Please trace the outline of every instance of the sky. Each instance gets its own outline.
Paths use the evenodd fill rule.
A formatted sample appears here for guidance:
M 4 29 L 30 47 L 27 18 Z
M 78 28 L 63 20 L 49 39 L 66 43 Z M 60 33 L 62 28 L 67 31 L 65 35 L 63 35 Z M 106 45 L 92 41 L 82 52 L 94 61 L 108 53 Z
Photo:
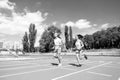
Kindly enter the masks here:
M 7 43 L 20 42 L 21 42 L 22 38 L 23 37 L 25 32 L 28 32 L 29 25 L 32 23 L 34 23 L 35 24 L 38 31 L 36 45 L 39 45 L 38 42 L 40 38 L 40 37 L 46 28 L 46 27 L 50 25 L 54 25 L 60 28 L 64 34 L 64 27 L 65 25 L 72 26 L 73 31 L 73 35 L 79 34 L 79 33 L 83 35 L 90 34 L 103 29 L 106 29 L 113 26 L 118 25 L 120 24 L 120 9 L 119 11 L 120 5 L 119 6 L 120 0 L 0 0 L 0 41 L 3 41 Z M 64 35 L 63 33 L 62 36 Z

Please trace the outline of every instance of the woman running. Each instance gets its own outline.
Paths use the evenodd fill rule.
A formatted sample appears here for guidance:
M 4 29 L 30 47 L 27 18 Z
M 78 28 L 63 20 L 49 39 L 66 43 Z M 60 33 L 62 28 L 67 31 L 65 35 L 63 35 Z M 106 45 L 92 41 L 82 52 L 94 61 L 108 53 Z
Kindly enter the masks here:
M 62 59 L 61 54 L 62 41 L 60 37 L 60 34 L 56 32 L 55 31 L 54 37 L 55 35 L 54 43 L 55 53 L 54 57 L 58 59 L 59 63 L 58 66 L 61 66 L 62 65 L 61 60 Z
M 79 67 L 80 65 L 80 61 L 83 50 L 81 49 L 85 46 L 84 45 L 81 39 L 84 37 L 81 35 L 77 35 L 76 38 L 77 39 L 75 43 L 76 49 L 76 57 Z M 87 57 L 84 53 L 84 58 L 87 59 Z

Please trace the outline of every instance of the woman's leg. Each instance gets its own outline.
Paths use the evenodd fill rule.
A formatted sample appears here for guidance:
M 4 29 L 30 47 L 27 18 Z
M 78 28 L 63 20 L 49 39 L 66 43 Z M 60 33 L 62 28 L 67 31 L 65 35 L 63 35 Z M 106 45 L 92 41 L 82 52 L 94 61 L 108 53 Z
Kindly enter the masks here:
M 79 56 L 80 60 L 82 60 L 83 54 L 83 50 L 80 50 L 79 53 L 80 53 Z
M 82 51 L 80 52 L 83 57 L 87 60 L 88 59 L 86 55 L 84 54 L 83 53 L 84 50 L 80 50 Z
M 87 54 L 82 53 L 84 52 L 84 47 L 81 51 L 81 53 L 86 60 L 89 58 L 85 55 Z
M 84 57 L 87 61 L 88 58 L 84 53 Z

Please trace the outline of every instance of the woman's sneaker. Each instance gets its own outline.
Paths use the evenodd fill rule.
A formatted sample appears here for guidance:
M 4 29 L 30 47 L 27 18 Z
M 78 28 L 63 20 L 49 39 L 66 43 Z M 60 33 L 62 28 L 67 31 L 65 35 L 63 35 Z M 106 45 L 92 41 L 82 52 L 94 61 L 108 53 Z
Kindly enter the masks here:
M 87 61 L 88 58 L 84 53 L 84 57 Z

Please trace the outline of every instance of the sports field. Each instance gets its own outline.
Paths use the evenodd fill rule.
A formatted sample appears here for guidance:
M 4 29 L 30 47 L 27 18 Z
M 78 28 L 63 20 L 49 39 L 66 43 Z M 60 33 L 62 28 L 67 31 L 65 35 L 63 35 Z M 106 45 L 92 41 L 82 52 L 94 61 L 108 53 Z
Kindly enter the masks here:
M 13 60 L 1 60 L 0 63 L 0 80 L 120 80 L 120 57 L 100 56 L 88 56 L 88 60 L 81 60 L 81 66 L 77 66 L 77 62 L 75 56 L 73 55 L 63 55 L 62 58 L 62 66 L 58 67 L 57 65 L 58 61 L 55 59 L 54 59 L 52 55 L 37 55 L 35 56 L 30 56 L 29 58 L 33 58 L 31 59 L 22 59 L 24 60 L 17 58 L 19 59 Z M 24 56 L 24 58 L 28 58 L 28 57 L 29 56 Z M 21 56 L 20 58 L 22 58 Z

